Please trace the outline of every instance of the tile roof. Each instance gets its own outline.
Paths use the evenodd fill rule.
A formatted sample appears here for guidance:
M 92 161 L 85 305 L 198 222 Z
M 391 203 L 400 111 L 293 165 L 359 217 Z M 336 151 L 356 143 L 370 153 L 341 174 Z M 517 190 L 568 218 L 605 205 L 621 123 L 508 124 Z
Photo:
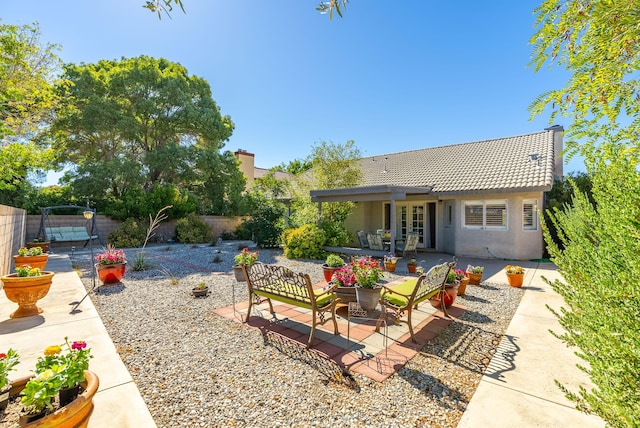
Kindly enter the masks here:
M 503 138 L 379 155 L 361 159 L 363 178 L 362 186 L 385 185 L 414 186 L 433 186 L 433 193 L 466 192 L 500 190 L 510 191 L 546 188 L 551 188 L 554 178 L 554 130 L 550 129 L 540 132 Z M 531 161 L 529 153 L 538 153 L 538 161 Z

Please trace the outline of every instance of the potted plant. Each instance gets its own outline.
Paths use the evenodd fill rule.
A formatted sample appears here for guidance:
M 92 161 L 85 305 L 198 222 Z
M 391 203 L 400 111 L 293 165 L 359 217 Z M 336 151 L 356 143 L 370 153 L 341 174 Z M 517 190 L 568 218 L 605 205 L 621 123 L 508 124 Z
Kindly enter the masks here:
M 469 277 L 469 284 L 476 285 L 480 285 L 480 283 L 482 278 L 484 267 L 480 266 L 476 266 L 468 265 L 466 271 Z
M 408 264 L 407 263 L 407 268 L 409 273 L 416 273 L 417 263 L 415 258 L 412 258 Z
M 102 281 L 103 285 L 111 285 L 117 283 L 119 283 L 125 274 L 127 262 L 125 252 L 121 249 L 116 249 L 109 245 L 108 245 L 107 249 L 101 253 L 97 254 L 95 258 L 96 263 L 95 266 L 99 279 Z
M 397 261 L 398 258 L 392 253 L 390 253 L 386 255 L 385 254 L 383 262 L 384 260 L 385 271 L 390 272 L 395 272 Z
M 466 287 L 469 282 L 469 278 L 465 270 L 459 269 L 455 269 L 454 271 L 456 278 L 460 283 L 457 295 L 459 296 L 464 295 L 466 291 Z
M 45 254 L 49 251 L 50 241 L 44 241 L 46 240 L 42 237 L 37 237 L 31 242 L 27 242 L 26 245 L 27 248 L 40 247 Z
M 355 289 L 355 277 L 350 263 L 341 267 L 336 270 L 331 278 L 331 282 L 336 285 L 336 293 L 343 303 L 356 302 Z
M 201 282 L 192 289 L 192 294 L 196 297 L 200 297 L 207 296 L 209 290 L 208 287 L 204 281 L 202 282 Z
M 353 272 L 355 280 L 356 298 L 360 307 L 364 310 L 369 311 L 375 309 L 379 301 L 381 288 L 379 283 L 383 278 L 384 274 L 378 261 L 369 257 L 364 257 L 351 262 L 351 268 Z
M 524 276 L 525 270 L 521 266 L 507 265 L 505 268 L 509 285 L 513 287 L 518 287 L 516 288 L 522 287 L 523 283 Z
M 88 370 L 89 360 L 92 356 L 84 341 L 76 341 L 71 344 L 65 336 L 66 352 L 62 352 L 62 346 L 56 345 L 47 347 L 44 352 L 44 356 L 39 357 L 36 363 L 34 375 L 26 376 L 12 382 L 11 396 L 16 397 L 20 395 L 19 404 L 23 405 L 23 412 L 20 418 L 20 423 L 25 427 L 45 426 L 50 427 L 86 427 L 93 410 L 93 397 L 97 391 L 99 383 L 98 377 L 92 372 Z M 67 395 L 70 390 L 72 395 Z
M 8 405 L 9 395 L 11 388 L 11 383 L 9 382 L 8 375 L 9 371 L 15 370 L 15 366 L 19 363 L 19 354 L 14 350 L 9 347 L 7 353 L 0 353 L 0 412 Z
M 54 273 L 45 271 L 26 265 L 27 266 L 17 266 L 14 273 L 5 275 L 0 278 L 4 284 L 3 288 L 8 299 L 18 304 L 19 308 L 9 316 L 12 318 L 26 317 L 41 314 L 43 310 L 36 305 L 37 301 L 45 297 L 49 291 Z
M 13 256 L 15 266 L 20 266 L 20 267 L 28 265 L 34 268 L 45 269 L 48 259 L 48 254 L 43 252 L 41 247 L 36 246 L 31 248 L 23 247 L 18 248 L 18 254 Z
M 443 300 L 446 309 L 450 308 L 453 304 L 458 293 L 460 283 L 454 270 L 450 270 L 447 275 L 447 278 L 445 284 L 445 288 L 444 297 L 441 296 L 442 291 L 438 292 L 437 294 L 430 298 L 430 302 L 435 308 L 440 308 Z
M 244 276 L 241 265 L 250 265 L 254 263 L 258 260 L 259 252 L 256 251 L 254 252 L 249 251 L 247 247 L 244 247 L 240 253 L 234 256 L 234 260 L 236 264 L 233 268 L 236 280 L 240 282 L 244 282 L 245 280 Z
M 325 281 L 330 282 L 335 271 L 344 265 L 344 260 L 337 254 L 332 253 L 327 256 L 324 264 L 322 265 Z

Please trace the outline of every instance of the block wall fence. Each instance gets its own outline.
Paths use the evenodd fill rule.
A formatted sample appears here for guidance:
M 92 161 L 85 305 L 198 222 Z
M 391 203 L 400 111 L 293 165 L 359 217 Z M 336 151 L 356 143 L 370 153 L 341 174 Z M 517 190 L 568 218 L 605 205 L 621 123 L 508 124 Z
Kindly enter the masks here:
M 0 205 L 0 275 L 11 273 L 12 265 L 12 255 L 16 254 L 19 247 L 24 245 L 24 239 L 26 227 L 26 211 L 21 209 Z

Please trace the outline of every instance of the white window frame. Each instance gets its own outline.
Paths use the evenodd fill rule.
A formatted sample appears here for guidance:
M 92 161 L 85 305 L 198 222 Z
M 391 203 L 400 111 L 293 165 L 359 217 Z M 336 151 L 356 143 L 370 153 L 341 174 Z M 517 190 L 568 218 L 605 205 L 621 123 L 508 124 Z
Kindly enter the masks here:
M 539 222 L 538 217 L 538 203 L 537 199 L 526 199 L 522 201 L 522 225 L 523 231 L 538 231 L 539 227 L 538 226 Z M 529 225 L 525 223 L 528 215 L 530 215 L 532 224 Z M 531 205 L 531 213 L 529 214 L 525 211 L 527 205 Z
M 463 201 L 462 206 L 462 228 L 465 229 L 490 230 L 508 230 L 509 225 L 508 222 L 508 211 L 509 209 L 507 199 L 495 199 L 493 200 L 471 200 Z M 498 226 L 496 225 L 487 225 L 487 206 L 491 206 L 493 205 L 504 205 L 503 216 L 502 220 L 504 224 Z M 467 222 L 466 208 L 471 205 L 482 206 L 482 224 L 468 225 Z

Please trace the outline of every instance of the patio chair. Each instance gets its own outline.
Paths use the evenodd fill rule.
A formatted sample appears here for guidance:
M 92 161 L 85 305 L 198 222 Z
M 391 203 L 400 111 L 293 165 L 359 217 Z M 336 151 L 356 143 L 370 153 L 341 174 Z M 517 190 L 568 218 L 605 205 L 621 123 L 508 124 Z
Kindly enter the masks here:
M 369 246 L 370 250 L 379 250 L 383 252 L 384 248 L 381 236 L 377 234 L 369 233 L 367 235 L 367 239 Z
M 414 335 L 411 316 L 413 309 L 417 309 L 418 305 L 432 297 L 445 289 L 445 284 L 449 271 L 455 267 L 456 262 L 446 262 L 442 264 L 434 266 L 426 273 L 420 276 L 417 280 L 413 279 L 394 285 L 388 286 L 383 285 L 383 293 L 380 300 L 382 306 L 382 310 L 379 318 L 376 324 L 376 332 L 380 332 L 380 326 L 387 314 L 387 310 L 390 309 L 395 313 L 396 323 L 407 322 L 413 343 L 417 342 Z M 446 317 L 449 317 L 444 302 L 444 291 L 441 295 L 441 307 Z M 407 316 L 407 320 L 403 321 L 401 318 L 406 311 Z
M 360 245 L 361 248 L 369 248 L 368 240 L 367 239 L 367 235 L 364 231 L 360 230 L 361 231 L 357 231 L 357 235 Z
M 417 257 L 417 246 L 419 242 L 419 236 L 417 232 L 408 232 L 407 235 L 406 240 L 400 242 L 396 244 L 396 252 L 402 252 L 402 257 L 404 258 L 407 252 L 414 252 Z

